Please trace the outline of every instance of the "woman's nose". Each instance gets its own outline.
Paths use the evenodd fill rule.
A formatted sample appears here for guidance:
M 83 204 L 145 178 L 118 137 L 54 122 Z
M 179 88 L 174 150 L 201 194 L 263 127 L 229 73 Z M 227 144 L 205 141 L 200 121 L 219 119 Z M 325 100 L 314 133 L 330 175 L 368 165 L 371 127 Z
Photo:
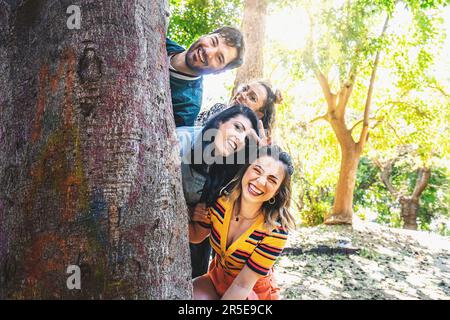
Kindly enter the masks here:
M 261 175 L 261 176 L 258 177 L 257 181 L 261 186 L 265 186 L 267 181 L 266 177 Z

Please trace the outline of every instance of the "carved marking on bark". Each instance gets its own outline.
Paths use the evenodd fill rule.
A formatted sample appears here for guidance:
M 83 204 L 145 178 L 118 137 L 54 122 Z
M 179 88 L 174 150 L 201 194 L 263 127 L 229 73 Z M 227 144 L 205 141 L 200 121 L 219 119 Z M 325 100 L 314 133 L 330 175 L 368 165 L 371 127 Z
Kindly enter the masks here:
M 80 78 L 82 84 L 86 82 L 95 82 L 99 80 L 102 76 L 102 65 L 101 60 L 98 56 L 94 48 L 88 46 L 84 50 L 83 54 L 80 58 L 79 63 L 78 74 Z
M 87 40 L 86 46 L 81 57 L 80 58 L 78 64 L 78 74 L 80 79 L 81 89 L 79 94 L 80 98 L 80 102 L 79 106 L 84 117 L 90 116 L 99 102 L 100 95 L 99 82 L 102 76 L 102 60 L 98 55 L 93 43 Z
M 64 51 L 62 60 L 58 64 L 56 75 L 49 74 L 49 69 L 47 64 L 43 64 L 40 68 L 39 75 L 39 79 L 38 98 L 37 102 L 35 120 L 31 134 L 32 141 L 35 142 L 40 138 L 42 129 L 42 120 L 45 110 L 46 105 L 48 84 L 50 84 L 50 90 L 51 94 L 55 94 L 59 83 L 63 74 L 64 67 L 67 66 L 66 71 L 65 84 L 64 111 L 65 124 L 69 125 L 71 122 L 73 111 L 73 106 L 74 68 L 75 56 L 73 50 L 69 49 Z

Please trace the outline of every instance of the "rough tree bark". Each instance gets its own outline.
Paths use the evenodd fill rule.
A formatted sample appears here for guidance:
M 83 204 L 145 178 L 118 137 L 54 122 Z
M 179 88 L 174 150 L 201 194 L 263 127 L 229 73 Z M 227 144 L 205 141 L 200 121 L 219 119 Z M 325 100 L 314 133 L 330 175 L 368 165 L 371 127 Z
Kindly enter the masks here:
M 264 73 L 263 66 L 263 57 L 265 32 L 265 28 L 267 9 L 267 0 L 245 0 L 242 24 L 242 32 L 245 38 L 246 45 L 246 49 L 244 57 L 244 63 L 239 69 L 238 67 L 234 85 L 233 96 L 239 85 L 246 83 L 252 80 L 263 78 Z
M 403 228 L 406 229 L 417 230 L 418 227 L 417 222 L 417 213 L 420 206 L 419 201 L 421 195 L 426 188 L 428 184 L 431 174 L 430 168 L 424 166 L 417 169 L 417 174 L 418 174 L 414 190 L 410 196 L 401 192 L 394 187 L 391 181 L 391 176 L 393 164 L 395 163 L 396 159 L 391 159 L 382 164 L 379 160 L 375 159 L 374 162 L 380 170 L 380 177 L 383 183 L 394 198 L 400 203 L 401 209 L 401 217 L 403 221 Z
M 0 1 L 0 299 L 43 298 L 88 298 L 189 299 L 192 293 L 187 232 L 187 216 L 180 181 L 180 174 L 164 47 L 166 1 L 125 0 L 107 1 L 80 0 L 75 3 L 81 8 L 81 29 L 70 30 L 66 23 L 69 16 L 66 11 L 73 1 Z M 81 290 L 69 290 L 66 285 L 68 265 L 78 265 L 81 270 Z

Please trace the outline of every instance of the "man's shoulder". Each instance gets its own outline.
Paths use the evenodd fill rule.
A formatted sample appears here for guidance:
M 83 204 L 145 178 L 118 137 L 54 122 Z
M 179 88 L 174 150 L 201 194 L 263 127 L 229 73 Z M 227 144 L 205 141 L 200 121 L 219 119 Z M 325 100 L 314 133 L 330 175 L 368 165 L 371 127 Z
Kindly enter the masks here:
M 185 48 L 179 45 L 179 44 L 172 40 L 168 38 L 166 38 L 166 49 L 168 53 L 177 53 L 185 51 Z

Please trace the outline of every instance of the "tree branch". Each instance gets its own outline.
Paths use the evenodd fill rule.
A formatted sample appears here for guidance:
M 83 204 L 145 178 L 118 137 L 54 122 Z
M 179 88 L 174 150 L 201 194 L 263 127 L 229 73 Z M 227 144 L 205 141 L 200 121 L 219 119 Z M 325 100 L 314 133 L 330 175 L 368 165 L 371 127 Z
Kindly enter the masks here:
M 397 190 L 395 188 L 392 184 L 390 178 L 392 170 L 392 167 L 396 159 L 393 159 L 387 160 L 385 165 L 384 165 L 377 159 L 373 159 L 373 160 L 376 165 L 380 170 L 380 177 L 383 183 L 391 194 L 392 195 L 396 198 L 400 197 L 400 192 Z
M 326 114 L 316 117 L 309 121 L 310 125 L 311 124 L 320 120 L 323 120 L 328 121 L 328 114 Z
M 420 196 L 427 186 L 431 175 L 431 169 L 427 167 L 423 167 L 418 169 L 418 179 L 417 177 L 415 188 L 412 195 L 412 198 L 415 199 L 419 198 Z
M 350 70 L 348 79 L 344 85 L 342 87 L 339 95 L 339 99 L 337 107 L 337 111 L 338 117 L 343 118 L 344 118 L 347 105 L 353 89 L 356 76 L 356 68 L 355 64 L 353 64 Z
M 372 97 L 377 68 L 379 63 L 380 53 L 381 49 L 378 49 L 375 57 L 374 64 L 369 84 L 369 86 L 365 106 L 364 113 L 363 126 L 357 146 L 361 151 L 367 139 L 369 126 L 369 118 L 370 108 L 372 100 Z M 383 38 L 387 28 L 389 19 L 389 13 L 385 20 L 384 24 L 380 38 Z
M 357 126 L 363 122 L 365 120 L 363 119 L 362 119 L 358 121 L 351 127 L 350 132 L 352 132 L 355 128 Z M 375 117 L 372 117 L 368 119 L 371 120 L 380 120 Z
M 450 98 L 450 94 L 445 91 L 440 85 L 436 84 L 434 84 L 430 85 L 431 88 L 436 90 L 441 93 L 444 97 L 449 98 Z
M 327 79 L 321 71 L 316 71 L 316 76 L 322 89 L 325 98 L 327 102 L 329 112 L 334 112 L 336 107 L 335 101 L 336 99 L 336 95 L 332 94 L 331 90 L 330 89 L 329 84 Z

